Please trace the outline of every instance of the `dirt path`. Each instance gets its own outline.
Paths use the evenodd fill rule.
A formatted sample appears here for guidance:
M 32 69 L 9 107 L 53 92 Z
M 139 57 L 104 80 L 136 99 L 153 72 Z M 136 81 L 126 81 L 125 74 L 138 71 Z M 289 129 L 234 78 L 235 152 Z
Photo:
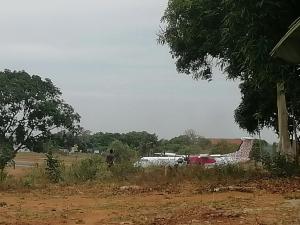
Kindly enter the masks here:
M 164 190 L 160 191 L 148 189 L 132 188 L 119 189 L 118 187 L 106 187 L 94 185 L 93 186 L 53 187 L 42 190 L 34 190 L 26 192 L 0 192 L 0 224 L 4 225 L 65 224 L 90 224 L 94 225 L 107 224 L 144 224 L 161 225 L 166 224 L 170 225 L 181 224 L 252 224 L 300 224 L 300 201 L 298 192 L 281 194 L 277 193 L 272 193 L 262 190 L 257 190 L 252 193 L 248 193 L 229 191 L 221 193 L 206 193 L 202 194 L 197 191 L 197 187 L 191 186 L 178 190 L 172 192 Z

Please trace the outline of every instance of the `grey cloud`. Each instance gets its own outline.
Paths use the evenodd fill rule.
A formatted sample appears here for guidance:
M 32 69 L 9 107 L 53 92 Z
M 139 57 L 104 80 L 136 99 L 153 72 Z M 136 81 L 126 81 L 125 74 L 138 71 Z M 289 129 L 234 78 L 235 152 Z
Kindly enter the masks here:
M 240 102 L 240 94 L 238 88 L 238 82 L 225 81 L 224 76 L 216 68 L 214 81 L 209 83 L 205 81 L 195 81 L 185 75 L 177 74 L 174 63 L 166 47 L 157 45 L 156 40 L 160 19 L 167 4 L 167 0 L 46 0 L 29 0 L 23 1 L 17 0 L 1 1 L 0 17 L 1 34 L 0 39 L 0 69 L 7 69 L 25 70 L 31 73 L 51 78 L 56 85 L 61 88 L 65 99 L 82 115 L 82 125 L 87 129 L 98 131 L 126 132 L 132 130 L 144 130 L 157 133 L 161 137 L 169 138 L 182 133 L 186 129 L 191 128 L 196 130 L 202 135 L 210 137 L 240 137 L 248 134 L 238 128 L 233 119 L 233 111 Z M 273 132 L 265 131 L 263 136 L 269 140 L 275 140 Z

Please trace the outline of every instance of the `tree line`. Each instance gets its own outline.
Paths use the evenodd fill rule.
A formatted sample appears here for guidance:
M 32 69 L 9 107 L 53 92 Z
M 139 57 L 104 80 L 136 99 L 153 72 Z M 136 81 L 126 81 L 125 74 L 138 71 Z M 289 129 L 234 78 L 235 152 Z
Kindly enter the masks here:
M 134 131 L 126 133 L 112 133 L 98 132 L 93 134 L 89 131 L 83 130 L 75 135 L 69 132 L 62 131 L 57 133 L 52 134 L 47 143 L 46 148 L 44 142 L 37 146 L 32 150 L 39 152 L 44 151 L 62 149 L 66 149 L 70 150 L 74 145 L 78 146 L 78 150 L 82 152 L 97 152 L 101 153 L 106 152 L 111 149 L 115 150 L 121 148 L 125 148 L 133 150 L 137 156 L 151 156 L 155 153 L 163 153 L 170 152 L 184 155 L 205 153 L 216 154 L 226 154 L 237 150 L 240 144 L 231 143 L 225 140 L 221 140 L 217 143 L 212 143 L 210 139 L 197 135 L 195 131 L 188 130 L 183 134 L 172 138 L 168 140 L 166 139 L 159 139 L 157 135 L 149 133 L 145 131 L 140 132 Z

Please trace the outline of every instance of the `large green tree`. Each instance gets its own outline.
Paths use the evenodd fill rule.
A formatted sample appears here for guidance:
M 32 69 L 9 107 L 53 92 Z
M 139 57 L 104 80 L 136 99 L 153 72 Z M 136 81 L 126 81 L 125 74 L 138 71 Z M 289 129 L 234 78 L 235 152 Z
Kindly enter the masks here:
M 274 129 L 278 134 L 278 122 L 277 118 L 278 114 L 276 106 L 276 87 L 268 82 L 261 82 L 259 86 L 260 87 L 254 86 L 253 82 L 244 81 L 244 82 L 240 84 L 240 88 L 242 96 L 242 100 L 238 107 L 235 111 L 235 119 L 241 128 L 246 129 L 250 133 L 257 133 L 262 127 L 266 127 Z M 289 119 L 289 133 L 292 138 L 294 131 L 293 122 L 294 119 L 295 123 L 295 127 L 297 132 L 297 136 L 299 136 L 300 114 L 300 77 L 293 77 L 292 81 L 286 80 L 286 90 L 287 108 Z
M 300 2 L 297 0 L 244 0 L 239 1 L 233 0 L 169 0 L 168 6 L 162 19 L 163 24 L 163 28 L 160 34 L 159 42 L 170 46 L 172 56 L 176 59 L 176 65 L 179 72 L 190 74 L 197 79 L 212 79 L 212 69 L 217 62 L 230 79 L 239 79 L 243 82 L 252 82 L 254 88 L 259 87 L 261 82 L 269 82 L 270 88 L 273 89 L 275 83 L 277 90 L 277 100 L 278 122 L 280 141 L 280 150 L 286 154 L 292 154 L 288 132 L 288 119 L 285 95 L 285 82 L 287 78 L 300 76 L 296 66 L 283 65 L 272 59 L 269 54 L 272 49 L 286 31 L 288 27 L 300 14 Z
M 61 91 L 52 83 L 50 79 L 43 79 L 36 75 L 30 75 L 24 71 L 14 71 L 6 70 L 0 73 L 0 139 L 1 143 L 0 154 L 2 153 L 2 146 L 6 146 L 9 145 L 12 150 L 12 158 L 21 148 L 32 148 L 35 143 L 50 136 L 52 132 L 58 129 L 62 129 L 73 130 L 78 127 L 80 117 L 69 104 L 64 102 Z

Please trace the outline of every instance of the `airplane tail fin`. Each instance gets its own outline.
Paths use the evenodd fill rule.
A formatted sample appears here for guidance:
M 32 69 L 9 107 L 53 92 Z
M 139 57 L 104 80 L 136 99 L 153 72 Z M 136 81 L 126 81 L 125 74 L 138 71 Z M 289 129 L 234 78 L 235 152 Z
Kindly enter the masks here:
M 241 161 L 241 162 L 250 160 L 250 152 L 251 152 L 254 141 L 254 139 L 252 138 L 242 138 L 242 143 L 237 151 L 226 155 L 232 158 L 236 161 Z

